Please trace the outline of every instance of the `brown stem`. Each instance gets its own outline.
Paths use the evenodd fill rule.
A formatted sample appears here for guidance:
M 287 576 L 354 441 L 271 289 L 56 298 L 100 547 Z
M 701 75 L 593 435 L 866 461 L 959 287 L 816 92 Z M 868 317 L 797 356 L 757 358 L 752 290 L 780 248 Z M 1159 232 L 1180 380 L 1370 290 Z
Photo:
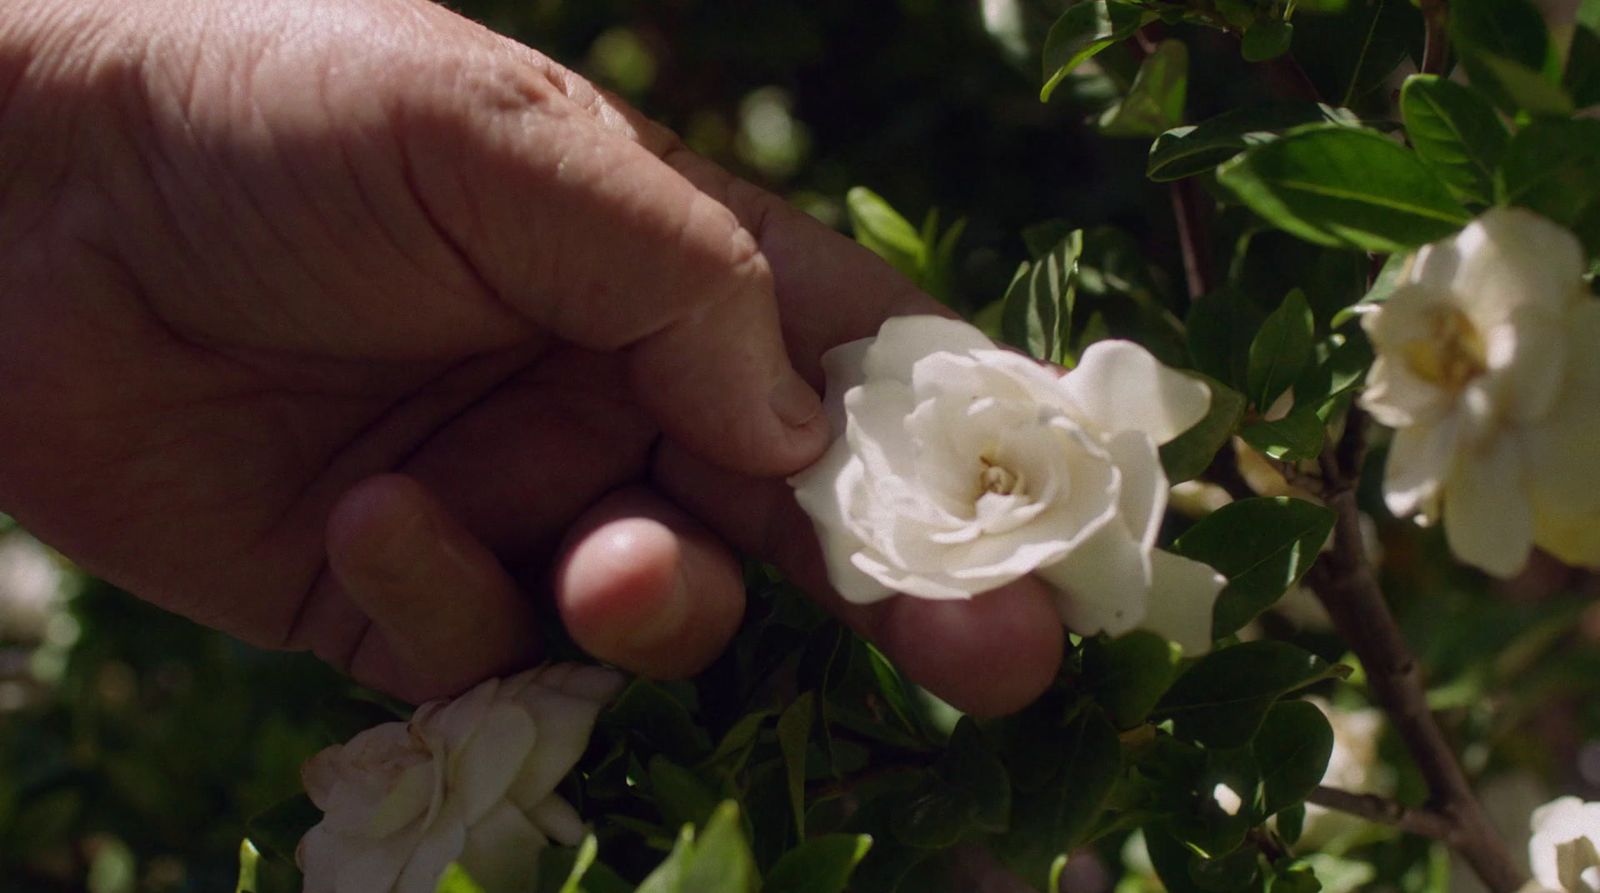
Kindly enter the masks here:
M 1170 189 L 1171 198 L 1181 250 L 1188 293 L 1192 303 L 1214 289 L 1211 245 L 1202 207 L 1203 197 L 1194 178 L 1185 178 L 1172 182 Z
M 1493 893 L 1513 893 L 1525 880 L 1473 794 L 1455 753 L 1427 705 L 1422 671 L 1410 651 L 1389 608 L 1365 552 L 1354 486 L 1358 477 L 1364 449 L 1364 413 L 1352 409 L 1341 441 L 1322 453 L 1323 499 L 1336 514 L 1333 546 L 1312 569 L 1307 580 L 1331 616 L 1343 639 L 1352 647 L 1365 668 L 1374 698 L 1387 714 L 1430 788 L 1432 810 L 1451 825 L 1446 840 L 1471 866 Z
M 1393 827 L 1405 832 L 1444 841 L 1451 840 L 1455 827 L 1449 819 L 1431 810 L 1410 808 L 1392 800 L 1373 795 L 1355 793 L 1319 785 L 1308 798 L 1306 802 L 1360 817 L 1373 822 Z
M 1449 52 L 1448 23 L 1448 0 L 1421 0 L 1420 4 L 1425 23 L 1426 39 L 1423 59 L 1420 66 L 1421 74 L 1443 75 Z

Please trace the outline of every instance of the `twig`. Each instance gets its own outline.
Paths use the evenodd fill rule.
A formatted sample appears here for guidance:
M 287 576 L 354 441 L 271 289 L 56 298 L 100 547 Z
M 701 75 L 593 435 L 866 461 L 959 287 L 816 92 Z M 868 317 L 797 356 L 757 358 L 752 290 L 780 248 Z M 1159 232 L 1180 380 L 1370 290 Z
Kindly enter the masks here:
M 1354 793 L 1329 787 L 1319 786 L 1311 793 L 1306 802 L 1360 817 L 1373 822 L 1393 827 L 1405 832 L 1448 842 L 1454 833 L 1454 827 L 1450 820 L 1432 810 L 1409 808 L 1395 801 L 1374 795 Z
M 1444 838 L 1471 866 L 1493 893 L 1514 893 L 1525 880 L 1475 798 L 1453 750 L 1428 708 L 1421 670 L 1401 634 L 1366 556 L 1354 488 L 1364 451 L 1364 413 L 1352 409 L 1341 442 L 1322 453 L 1323 499 L 1336 514 L 1333 546 L 1312 569 L 1307 580 L 1331 616 L 1343 639 L 1353 648 L 1365 668 L 1373 695 L 1390 719 L 1430 788 L 1432 810 L 1450 825 Z
M 1423 59 L 1420 66 L 1421 74 L 1443 75 L 1449 52 L 1448 23 L 1448 7 L 1447 0 L 1421 0 L 1420 5 L 1425 24 L 1426 39 Z
M 1169 188 L 1181 250 L 1187 287 L 1191 302 L 1213 290 L 1212 254 L 1208 231 L 1204 223 L 1201 204 L 1203 200 L 1194 178 L 1185 178 L 1173 182 Z

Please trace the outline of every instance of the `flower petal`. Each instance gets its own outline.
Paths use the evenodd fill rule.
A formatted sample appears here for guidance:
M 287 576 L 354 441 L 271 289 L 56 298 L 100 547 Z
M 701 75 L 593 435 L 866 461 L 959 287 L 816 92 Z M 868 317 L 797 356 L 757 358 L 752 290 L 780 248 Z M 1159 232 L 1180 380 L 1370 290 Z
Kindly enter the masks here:
M 1082 636 L 1102 632 L 1118 636 L 1138 626 L 1146 614 L 1152 573 L 1150 553 L 1118 520 L 1112 519 L 1080 544 L 1064 560 L 1035 571 L 1036 575 L 1056 588 L 1056 604 L 1067 627 Z
M 508 891 L 526 888 L 536 868 L 540 851 L 548 845 L 548 839 L 521 811 L 507 802 L 501 801 L 478 821 L 467 829 L 464 845 L 456 861 L 485 891 Z
M 528 812 L 530 820 L 550 838 L 565 845 L 575 845 L 581 842 L 587 830 L 578 812 L 562 797 L 553 794 L 532 807 Z
M 1452 238 L 1423 248 L 1410 272 L 1412 280 L 1453 292 L 1460 305 L 1479 324 L 1503 319 L 1518 308 L 1529 308 L 1556 315 L 1562 314 L 1578 295 L 1585 267 L 1583 250 L 1573 233 L 1545 218 L 1521 208 L 1494 208 L 1479 217 Z
M 621 685 L 622 676 L 604 670 L 567 664 L 529 670 L 530 676 L 518 679 L 521 684 L 515 701 L 528 712 L 538 730 L 538 741 L 509 792 L 509 799 L 523 809 L 546 798 L 572 768 L 587 748 L 593 726 L 600 711 Z M 608 674 L 612 686 L 597 699 L 596 677 L 589 670 Z
M 297 845 L 295 856 L 296 863 L 303 876 L 303 893 L 336 893 L 336 884 L 339 849 L 339 838 L 327 828 L 325 823 L 319 823 L 305 833 Z
M 1077 366 L 1062 380 L 1074 405 L 1089 427 L 1106 434 L 1141 430 L 1159 444 L 1171 440 L 1203 419 L 1210 405 L 1210 390 L 1205 384 L 1164 366 L 1142 347 L 1127 341 L 1105 340 L 1089 345 Z
M 1153 547 L 1166 510 L 1169 488 L 1156 445 L 1148 435 L 1140 431 L 1124 431 L 1106 440 L 1105 446 L 1121 475 L 1118 497 L 1118 508 L 1122 521 L 1145 548 Z
M 501 702 L 487 711 L 473 734 L 449 754 L 449 797 L 462 819 L 470 828 L 498 803 L 503 801 L 509 788 L 518 776 L 525 761 L 538 758 L 532 754 L 537 742 L 544 751 L 545 730 L 538 728 L 527 710 L 519 705 Z
M 1428 509 L 1442 487 L 1444 475 L 1449 474 L 1455 460 L 1456 438 L 1456 419 L 1448 417 L 1436 425 L 1424 425 L 1402 428 L 1396 431 L 1389 450 L 1383 486 L 1386 505 L 1396 517 L 1406 517 Z
M 411 850 L 410 857 L 393 886 L 393 893 L 433 893 L 441 876 L 450 863 L 459 857 L 466 843 L 466 826 L 458 821 L 447 821 L 433 828 Z M 371 893 L 376 890 L 384 890 L 388 885 L 378 886 L 367 883 L 347 889 L 342 885 L 346 873 L 341 872 L 341 893 Z M 359 877 L 353 870 L 352 875 Z
M 996 346 L 975 327 L 962 321 L 930 315 L 915 315 L 892 318 L 884 322 L 863 361 L 862 368 L 866 380 L 891 380 L 910 384 L 915 364 L 923 358 L 940 352 L 965 353 L 976 350 L 992 349 Z
M 1521 479 L 1521 462 L 1513 437 L 1502 437 L 1489 451 L 1462 461 L 1447 481 L 1444 493 L 1444 527 L 1451 550 L 1460 559 L 1498 577 L 1513 577 L 1526 563 L 1533 538 L 1533 522 Z
M 894 592 L 858 569 L 851 558 L 865 546 L 861 538 L 853 533 L 845 514 L 845 504 L 866 498 L 863 464 L 852 456 L 848 443 L 842 437 L 835 440 L 821 460 L 789 479 L 797 502 L 810 518 L 819 541 L 830 583 L 847 602 L 867 604 L 889 597 Z
M 1152 568 L 1152 584 L 1145 615 L 1139 627 L 1155 632 L 1180 645 L 1188 657 L 1208 653 L 1212 644 L 1213 610 L 1217 596 L 1226 584 L 1226 578 L 1208 565 L 1160 550 L 1150 552 Z

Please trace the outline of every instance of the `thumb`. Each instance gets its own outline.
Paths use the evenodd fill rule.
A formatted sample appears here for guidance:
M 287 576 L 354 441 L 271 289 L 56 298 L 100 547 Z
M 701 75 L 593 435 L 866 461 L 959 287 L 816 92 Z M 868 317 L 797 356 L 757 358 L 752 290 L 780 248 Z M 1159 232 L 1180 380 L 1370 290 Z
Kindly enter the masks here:
M 471 132 L 453 139 L 429 137 L 430 128 L 411 134 L 413 184 L 435 220 L 503 301 L 565 341 L 590 349 L 629 352 L 636 398 L 666 434 L 706 460 L 734 470 L 763 475 L 789 473 L 812 462 L 827 444 L 827 426 L 817 394 L 791 366 L 780 330 L 772 272 L 755 239 L 730 209 L 695 186 L 661 156 L 581 107 L 537 64 L 528 67 L 518 101 L 484 103 L 467 123 Z

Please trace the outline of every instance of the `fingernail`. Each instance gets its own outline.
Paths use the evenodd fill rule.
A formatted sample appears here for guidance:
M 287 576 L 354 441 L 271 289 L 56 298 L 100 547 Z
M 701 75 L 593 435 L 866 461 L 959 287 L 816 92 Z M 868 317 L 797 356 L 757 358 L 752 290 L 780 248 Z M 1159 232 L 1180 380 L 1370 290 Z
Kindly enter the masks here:
M 822 413 L 823 407 L 821 399 L 815 391 L 795 372 L 789 371 L 771 394 L 770 405 L 778 417 L 791 427 L 803 427 L 810 423 Z

